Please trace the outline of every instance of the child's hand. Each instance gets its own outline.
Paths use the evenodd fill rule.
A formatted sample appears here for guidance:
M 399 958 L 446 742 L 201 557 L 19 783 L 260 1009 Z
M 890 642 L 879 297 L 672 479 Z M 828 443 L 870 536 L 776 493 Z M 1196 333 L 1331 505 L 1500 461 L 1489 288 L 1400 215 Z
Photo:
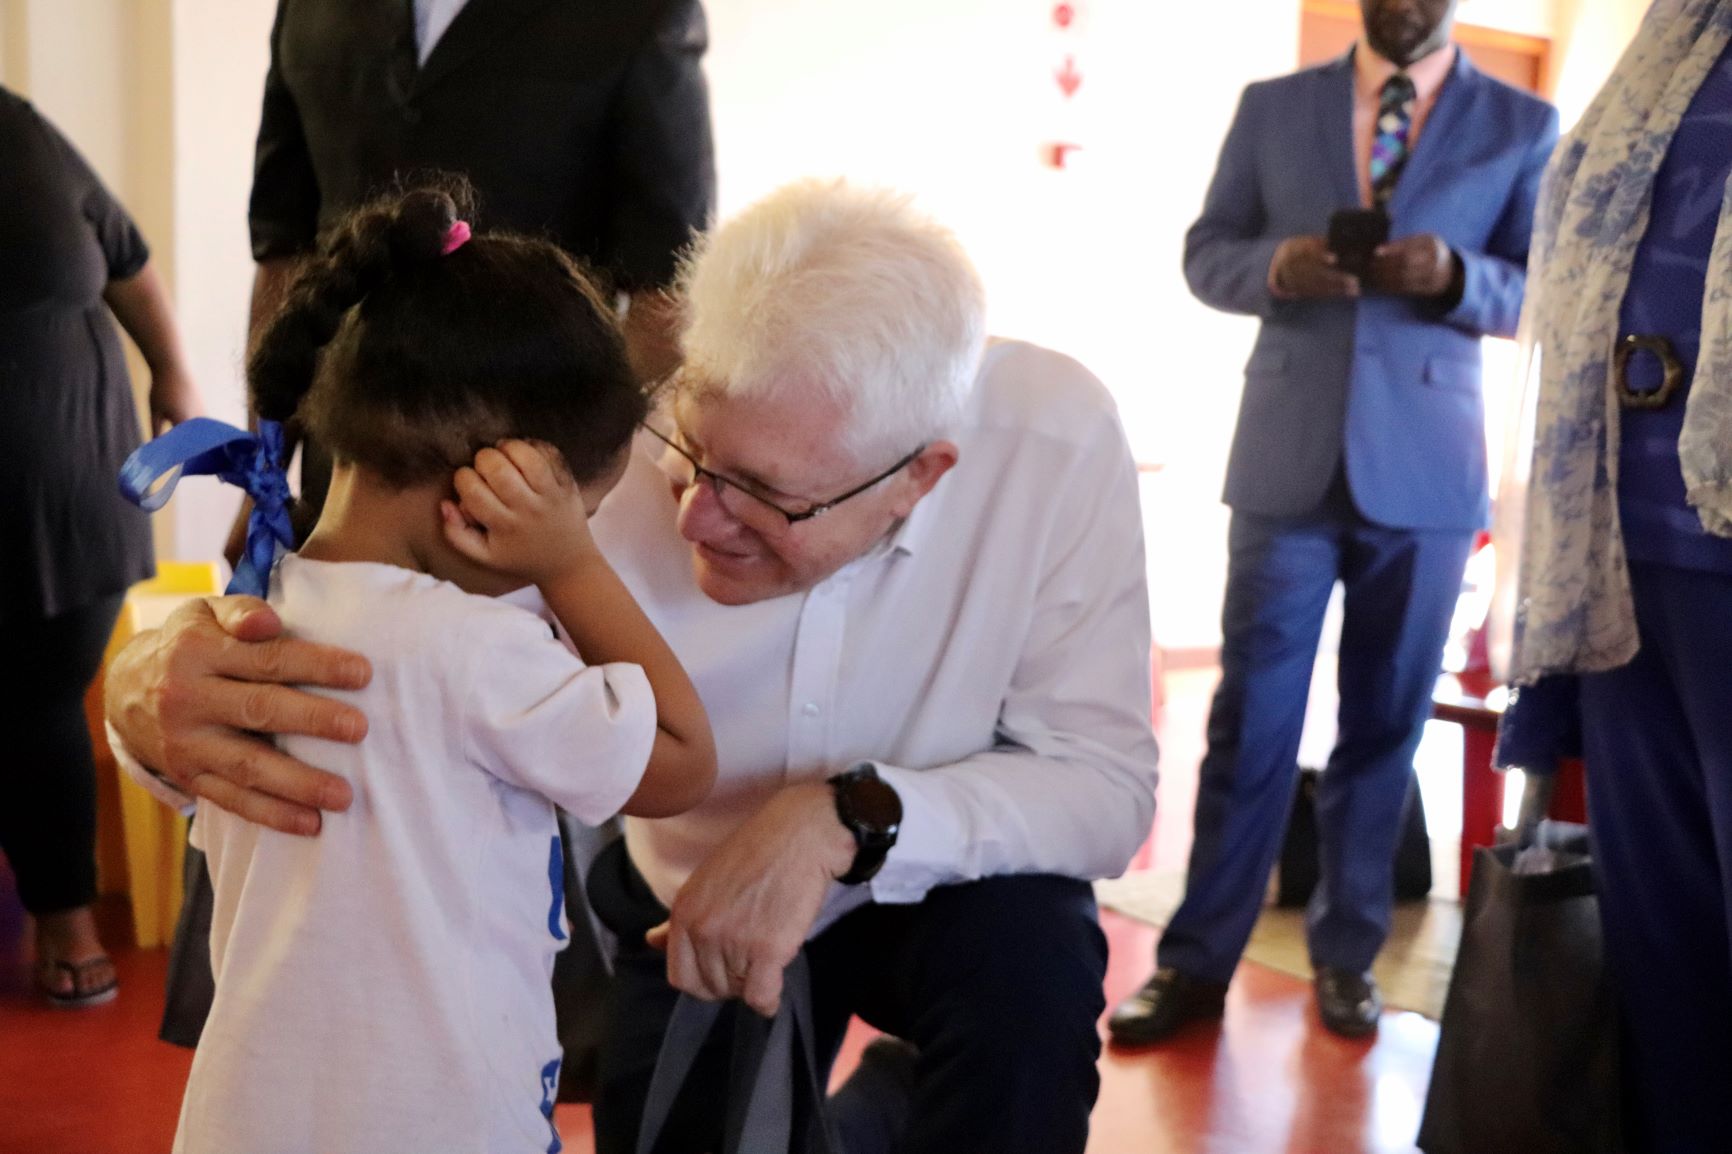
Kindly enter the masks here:
M 555 451 L 546 446 L 513 439 L 479 452 L 472 467 L 460 468 L 453 479 L 459 501 L 444 501 L 441 506 L 446 537 L 455 549 L 474 562 L 539 585 L 556 578 L 597 551 L 589 530 L 582 494 Z

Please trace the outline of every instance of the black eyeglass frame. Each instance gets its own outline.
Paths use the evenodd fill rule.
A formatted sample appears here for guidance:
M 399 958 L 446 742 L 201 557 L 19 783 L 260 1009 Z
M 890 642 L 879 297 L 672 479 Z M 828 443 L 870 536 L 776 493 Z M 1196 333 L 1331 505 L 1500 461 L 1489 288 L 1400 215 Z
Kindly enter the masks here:
M 924 452 L 928 445 L 923 443 L 884 471 L 839 495 L 798 512 L 793 512 L 755 491 L 745 483 L 709 469 L 700 463 L 682 446 L 644 421 L 641 427 L 684 458 L 694 471 L 694 479 L 703 478 L 719 498 L 725 487 L 731 487 L 778 514 L 791 526 L 822 516 L 840 504 L 867 491 L 908 466 Z

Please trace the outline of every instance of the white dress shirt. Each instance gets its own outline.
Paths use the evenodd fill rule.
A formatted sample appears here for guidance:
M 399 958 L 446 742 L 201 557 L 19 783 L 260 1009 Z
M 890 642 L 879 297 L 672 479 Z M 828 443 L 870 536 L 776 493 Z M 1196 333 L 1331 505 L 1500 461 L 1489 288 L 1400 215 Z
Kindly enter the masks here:
M 1045 872 L 1087 879 L 1118 875 L 1151 830 L 1157 755 L 1150 724 L 1150 631 L 1136 469 L 1113 402 L 1100 383 L 1072 359 L 1026 344 L 1003 341 L 988 348 L 959 444 L 961 460 L 886 541 L 807 592 L 733 608 L 713 603 L 695 587 L 689 546 L 675 531 L 676 504 L 665 478 L 642 452 L 592 522 L 597 540 L 687 667 L 715 726 L 720 773 L 715 790 L 702 806 L 679 817 L 625 822 L 630 857 L 665 904 L 699 862 L 783 784 L 830 776 L 869 759 L 903 799 L 900 839 L 869 891 L 878 902 L 915 902 L 933 886 L 1006 873 Z M 866 887 L 837 887 L 819 927 L 864 899 Z
M 827 777 L 868 759 L 899 793 L 905 813 L 898 842 L 870 887 L 836 887 L 817 928 L 870 897 L 888 903 L 918 902 L 934 886 L 1000 874 L 1044 872 L 1090 880 L 1120 874 L 1152 828 L 1157 750 L 1151 727 L 1149 609 L 1135 465 L 1111 396 L 1090 373 L 1068 357 L 1020 342 L 994 342 L 986 352 L 959 442 L 960 461 L 888 539 L 809 591 L 737 607 L 715 604 L 695 585 L 689 546 L 676 532 L 676 504 L 647 435 L 622 481 L 591 522 L 597 541 L 689 671 L 714 726 L 720 774 L 708 801 L 680 817 L 626 820 L 630 856 L 663 903 L 669 903 L 694 868 L 783 784 Z M 164 800 L 177 797 L 159 778 L 133 773 Z
M 465 7 L 467 0 L 414 0 L 414 26 L 419 64 L 424 65 L 438 42 L 460 11 Z

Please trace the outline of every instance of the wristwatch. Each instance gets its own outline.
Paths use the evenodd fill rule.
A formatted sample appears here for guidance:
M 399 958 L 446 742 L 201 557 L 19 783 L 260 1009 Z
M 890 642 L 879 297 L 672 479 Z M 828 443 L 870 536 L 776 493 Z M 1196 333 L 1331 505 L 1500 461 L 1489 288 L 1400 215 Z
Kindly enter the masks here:
M 870 880 L 882 867 L 889 851 L 896 843 L 902 818 L 902 804 L 894 788 L 880 778 L 872 762 L 860 762 L 828 780 L 834 794 L 837 817 L 854 837 L 858 849 L 851 868 L 837 879 L 843 885 L 857 885 Z

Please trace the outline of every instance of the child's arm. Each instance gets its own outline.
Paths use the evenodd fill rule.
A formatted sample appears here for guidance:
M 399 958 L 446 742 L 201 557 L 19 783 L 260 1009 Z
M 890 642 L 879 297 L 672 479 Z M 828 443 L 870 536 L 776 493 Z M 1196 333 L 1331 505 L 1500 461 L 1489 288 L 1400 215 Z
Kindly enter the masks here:
M 571 637 L 583 659 L 591 665 L 627 661 L 642 666 L 656 699 L 658 731 L 643 781 L 621 810 L 627 815 L 645 817 L 665 816 L 685 811 L 706 798 L 716 777 L 716 760 L 713 739 L 706 712 L 682 665 L 605 559 L 597 551 L 559 577 L 537 583 L 550 608 Z
M 549 451 L 519 440 L 480 452 L 473 467 L 459 470 L 454 484 L 461 504 L 444 504 L 445 532 L 453 547 L 477 562 L 535 583 L 587 664 L 626 662 L 642 667 L 655 697 L 658 728 L 650 760 L 639 786 L 622 808 L 627 815 L 653 817 L 679 813 L 703 801 L 715 780 L 716 766 L 713 738 L 704 707 L 677 658 L 599 551 L 589 532 L 583 494 Z

